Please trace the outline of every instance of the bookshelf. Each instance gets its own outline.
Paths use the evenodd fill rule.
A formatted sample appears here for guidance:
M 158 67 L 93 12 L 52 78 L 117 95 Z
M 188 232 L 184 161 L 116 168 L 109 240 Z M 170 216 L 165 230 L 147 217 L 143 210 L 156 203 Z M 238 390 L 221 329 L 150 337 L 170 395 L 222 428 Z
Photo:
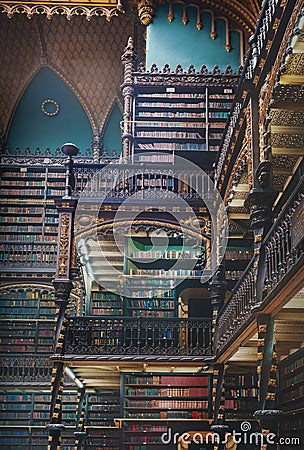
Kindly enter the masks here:
M 50 419 L 50 393 L 47 391 L 18 392 L 14 391 L 2 391 L 0 394 L 0 403 L 1 407 L 0 416 L 0 421 L 1 433 L 0 442 L 1 448 L 13 449 L 22 448 L 41 449 L 46 448 L 48 440 L 48 431 L 46 427 Z M 71 428 L 63 433 L 63 448 L 67 450 L 73 450 L 75 441 L 73 434 L 73 430 L 75 426 L 75 422 L 77 407 L 77 391 L 67 391 L 63 393 L 63 422 L 66 426 Z
M 1 177 L 0 206 L 1 219 L 0 228 L 0 265 L 4 269 L 24 269 L 49 270 L 54 271 L 56 255 L 58 216 L 54 203 L 54 199 L 62 196 L 64 192 L 65 180 L 65 169 L 61 167 L 54 167 L 38 165 L 30 167 L 18 165 L 3 166 Z
M 250 260 L 252 259 L 253 255 L 252 247 L 252 243 L 248 242 L 245 239 L 244 246 L 237 245 L 236 239 L 230 239 L 225 254 L 225 277 L 228 282 L 228 285 L 230 289 L 234 286 L 235 282 L 241 277 Z
M 302 348 L 279 363 L 279 404 L 284 413 L 280 421 L 280 435 L 290 437 L 288 436 L 300 437 L 303 443 L 304 433 L 303 434 L 304 419 L 304 348 Z M 295 448 L 290 446 L 285 448 Z
M 256 374 L 250 373 L 244 374 L 225 374 L 225 415 L 226 419 L 233 419 L 237 420 L 242 419 L 251 419 L 254 411 L 258 409 L 258 396 L 259 392 L 258 385 L 258 378 Z
M 86 420 L 87 425 L 86 448 L 87 450 L 91 450 L 99 448 L 105 448 L 113 450 L 118 450 L 120 447 L 120 430 L 117 429 L 114 424 L 114 418 L 119 417 L 120 415 L 120 399 L 119 390 L 115 391 L 92 393 L 88 393 L 86 399 L 86 409 L 87 413 Z
M 178 278 L 200 278 L 203 270 L 195 268 L 199 254 L 206 249 L 200 248 L 195 248 L 186 244 L 184 239 L 179 237 L 155 236 L 149 237 L 145 234 L 134 236 L 126 236 L 125 248 L 126 250 L 125 274 L 130 277 L 141 277 L 139 278 L 151 277 L 157 280 L 157 278 L 165 278 L 168 280 Z
M 153 162 L 174 163 L 174 153 L 188 151 L 218 151 L 223 132 L 234 97 L 234 88 L 221 86 L 199 87 L 191 86 L 191 83 L 174 87 L 164 85 L 137 85 L 137 94 L 135 99 L 134 118 L 134 154 L 143 153 L 140 157 L 140 162 Z M 157 153 L 153 156 L 143 155 L 148 151 Z
M 118 295 L 101 288 L 97 290 L 91 290 L 90 314 L 95 315 L 123 315 L 123 302 L 122 297 Z
M 24 288 L 20 287 L 19 289 L 11 289 L 1 292 L 0 299 L 0 311 L 1 329 L 0 334 L 1 338 L 0 343 L 0 351 L 7 354 L 11 353 L 15 354 L 27 352 L 28 353 L 50 353 L 53 351 L 55 307 L 54 298 L 51 290 L 35 289 Z
M 176 375 L 166 374 L 159 374 L 135 373 L 123 375 L 124 415 L 125 419 L 128 419 L 124 428 L 123 443 L 125 449 L 134 450 L 135 448 L 142 449 L 147 445 L 152 448 L 160 448 L 165 445 L 161 439 L 161 435 L 166 431 L 170 422 L 179 419 L 190 420 L 202 420 L 210 418 L 211 413 L 210 406 L 210 381 L 208 375 L 200 375 L 180 374 Z

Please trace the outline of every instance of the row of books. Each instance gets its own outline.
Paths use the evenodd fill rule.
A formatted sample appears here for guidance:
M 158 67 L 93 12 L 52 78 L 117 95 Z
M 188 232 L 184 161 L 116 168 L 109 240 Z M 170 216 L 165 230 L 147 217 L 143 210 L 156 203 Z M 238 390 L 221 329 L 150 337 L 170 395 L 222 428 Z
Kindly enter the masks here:
M 198 376 L 186 375 L 188 376 L 181 375 L 177 376 L 173 375 L 161 375 L 145 376 L 141 376 L 127 375 L 125 378 L 125 384 L 146 384 L 159 385 L 163 385 L 173 387 L 187 387 L 200 386 L 200 387 L 209 385 L 209 376 Z
M 127 400 L 125 408 L 135 408 L 133 409 L 142 408 L 148 408 L 163 409 L 176 410 L 199 409 L 207 409 L 209 405 L 208 401 L 202 400 L 158 400 L 154 399 L 148 400 L 140 400 Z
M 252 258 L 253 254 L 254 253 L 250 250 L 244 249 L 227 249 L 225 253 L 225 258 L 229 260 L 238 260 L 240 259 L 249 260 Z
M 168 108 L 172 109 L 177 108 L 194 108 L 198 109 L 205 108 L 205 103 L 200 101 L 200 102 L 195 103 L 175 102 L 170 101 L 166 102 L 154 101 L 142 101 L 138 102 L 138 108 L 151 108 L 149 107 L 156 108 Z
M 120 309 L 121 307 L 121 302 L 117 301 L 117 302 L 109 300 L 110 301 L 102 300 L 101 301 L 94 299 L 92 299 L 92 303 L 93 307 L 104 308 L 116 308 Z
M 206 150 L 206 144 L 204 143 L 196 144 L 198 143 L 180 143 L 176 142 L 172 143 L 168 142 L 164 143 L 165 142 L 158 142 L 156 143 L 152 143 L 148 144 L 138 143 L 138 149 L 141 150 L 147 150 L 156 151 L 167 150 L 165 151 L 174 150 L 180 150 L 185 151 L 190 150 L 188 151 L 197 150 Z
M 209 419 L 209 411 L 198 411 L 194 410 L 190 411 L 181 410 L 177 411 L 172 411 L 168 410 L 166 411 L 138 413 L 140 412 L 126 412 L 126 417 L 135 419 Z
M 177 259 L 181 258 L 184 259 L 191 259 L 196 258 L 197 251 L 185 250 L 166 250 L 163 248 L 160 249 L 152 250 L 143 251 L 145 250 L 139 250 L 135 252 L 130 252 L 129 256 L 133 258 L 144 259 L 144 258 L 155 259 Z
M 35 234 L 29 235 L 20 233 L 16 234 L 6 234 L 1 236 L 2 240 L 4 240 L 7 242 L 16 241 L 21 243 L 26 242 L 41 242 L 42 237 L 44 241 L 56 244 L 57 242 L 57 231 L 53 233 L 51 234 L 53 235 L 46 235 L 46 234 L 42 236 L 41 234 Z
M 139 111 L 138 113 L 138 117 L 142 117 L 173 118 L 183 118 L 198 119 L 200 120 L 205 118 L 205 116 L 204 112 L 199 112 L 179 111 Z
M 300 358 L 296 359 L 289 364 L 288 365 L 284 365 L 281 370 L 282 375 L 292 375 L 292 373 L 293 371 L 298 369 L 304 367 L 304 356 L 300 356 L 298 357 Z
M 242 276 L 243 272 L 244 271 L 238 270 L 227 270 L 229 271 L 225 271 L 225 277 L 228 281 L 229 279 L 233 280 L 236 280 L 240 278 Z
M 175 301 L 173 300 L 153 299 L 133 299 L 135 300 L 130 300 L 131 304 L 131 306 L 130 307 L 147 309 L 151 308 L 152 309 L 159 309 L 157 308 L 164 309 L 174 309 L 175 305 Z
M 164 163 L 173 163 L 174 159 L 174 156 L 170 154 L 165 155 L 163 154 L 156 154 L 154 155 L 139 155 L 138 158 L 138 162 L 155 163 L 155 162 Z
M 191 132 L 190 131 L 186 132 L 178 131 L 162 131 L 156 130 L 158 131 L 137 131 L 136 135 L 137 137 L 158 138 L 163 138 L 184 139 L 205 139 L 205 135 L 202 134 L 195 131 Z
M 134 396 L 139 397 L 146 396 L 177 397 L 208 397 L 208 387 L 150 387 L 146 388 L 140 387 L 135 387 L 127 386 L 126 389 L 126 396 Z
M 150 94 L 142 93 L 138 93 L 138 97 L 148 97 L 146 96 L 153 98 L 183 98 L 200 99 L 205 98 L 205 93 L 181 93 L 171 92 L 167 92 L 165 93 L 148 93 Z
M 153 127 L 153 128 L 157 127 L 168 128 L 205 128 L 207 123 L 203 122 L 188 122 L 190 121 L 184 122 L 172 121 L 162 122 L 150 121 L 152 122 L 144 121 L 136 121 L 136 126 L 139 127 L 146 127 L 148 128 Z
M 92 290 L 91 295 L 92 300 L 108 300 L 117 301 L 118 298 L 119 300 L 119 296 L 113 293 L 106 291 L 93 291 Z
M 301 401 L 303 404 L 304 406 L 304 397 L 303 399 L 304 393 L 304 385 L 302 385 L 297 388 L 281 394 L 280 397 L 280 398 L 282 402 L 297 401 Z
M 175 317 L 175 312 L 173 311 L 157 311 L 145 310 L 141 311 L 137 310 L 138 311 L 132 311 L 132 317 L 140 317 L 145 318 L 143 317 L 158 318 L 171 318 Z
M 95 315 L 122 315 L 123 312 L 121 308 L 100 308 L 92 307 L 92 314 Z
M 233 397 L 255 397 L 257 396 L 259 392 L 258 388 L 242 388 L 238 389 L 229 389 L 229 394 Z
M 129 275 L 134 276 L 134 275 L 141 276 L 152 276 L 150 275 L 162 277 L 161 276 L 177 277 L 181 276 L 190 277 L 198 277 L 202 276 L 203 271 L 201 270 L 176 269 L 167 269 L 169 270 L 161 269 L 129 269 Z
M 225 409 L 235 409 L 239 410 L 242 409 L 254 409 L 254 405 L 250 407 L 247 400 L 233 399 L 225 399 L 225 404 L 224 402 Z M 255 403 L 256 401 L 256 407 L 257 405 L 257 399 L 256 397 L 253 399 Z
M 1 195 L 10 196 L 10 195 L 27 196 L 43 196 L 45 192 L 45 190 L 43 189 L 25 189 L 15 188 L 15 183 L 12 190 L 7 188 L 1 190 Z
M 28 181 L 23 180 L 22 183 L 22 187 L 33 186 L 43 186 L 45 185 L 45 181 L 31 180 L 26 180 Z M 2 180 L 1 183 L 2 186 L 16 186 L 16 181 L 14 180 Z
M 289 374 L 292 376 L 285 379 L 283 378 L 280 383 L 280 388 L 283 389 L 289 387 L 291 387 L 296 384 L 304 381 L 304 370 L 303 372 L 299 372 L 295 375 Z
M 233 386 L 238 385 L 243 387 L 247 387 L 249 388 L 257 385 L 257 378 L 258 380 L 257 374 L 253 374 L 249 373 L 248 374 L 236 375 L 230 375 L 226 374 L 225 377 L 225 382 L 226 386 L 229 385 Z

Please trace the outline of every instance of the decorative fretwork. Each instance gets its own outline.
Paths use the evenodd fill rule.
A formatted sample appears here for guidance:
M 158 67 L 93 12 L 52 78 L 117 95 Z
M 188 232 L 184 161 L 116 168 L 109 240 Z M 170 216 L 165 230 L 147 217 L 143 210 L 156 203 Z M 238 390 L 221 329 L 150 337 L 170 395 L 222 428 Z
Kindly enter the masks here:
M 0 4 L 0 12 L 5 13 L 10 18 L 12 18 L 14 14 L 19 14 L 21 13 L 26 14 L 30 20 L 35 14 L 40 15 L 46 15 L 47 19 L 51 19 L 53 16 L 60 15 L 65 15 L 68 21 L 74 16 L 84 15 L 89 22 L 93 17 L 104 16 L 108 22 L 113 16 L 117 16 L 122 9 L 121 2 L 118 0 L 117 4 L 110 8 L 114 4 L 110 2 L 108 8 L 103 5 L 91 7 L 87 7 L 80 3 L 72 6 L 68 5 L 68 2 L 63 2 L 59 5 L 53 6 L 51 1 L 45 1 L 45 4 L 38 4 L 28 2 L 29 4 L 18 2 L 18 4 L 8 2 L 4 4 Z
M 112 356 L 125 357 L 140 355 L 146 358 L 150 358 L 163 356 L 182 357 L 206 356 L 211 355 L 211 324 L 209 319 L 169 319 L 141 318 L 109 316 L 101 318 L 88 317 L 69 317 L 67 324 L 67 330 L 65 346 L 65 355 L 90 355 L 98 357 L 108 357 Z

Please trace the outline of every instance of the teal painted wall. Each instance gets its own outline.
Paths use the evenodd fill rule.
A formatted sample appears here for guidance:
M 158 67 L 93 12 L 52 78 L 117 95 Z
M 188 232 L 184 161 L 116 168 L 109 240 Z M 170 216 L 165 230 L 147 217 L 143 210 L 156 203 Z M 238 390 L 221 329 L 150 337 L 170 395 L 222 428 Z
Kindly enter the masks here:
M 103 147 L 107 152 L 110 157 L 114 148 L 119 156 L 121 153 L 121 149 L 122 145 L 121 140 L 121 134 L 120 123 L 123 118 L 123 116 L 117 103 L 115 103 L 110 113 L 106 123 L 105 128 L 102 139 L 103 143 Z
M 187 8 L 188 22 L 187 26 L 182 24 L 182 6 L 174 4 L 174 20 L 170 23 L 168 20 L 168 3 L 156 9 L 156 13 L 151 24 L 147 28 L 147 37 L 146 66 L 148 70 L 154 62 L 160 70 L 165 64 L 169 64 L 173 71 L 179 63 L 186 70 L 191 63 L 198 71 L 204 63 L 210 70 L 217 64 L 223 71 L 228 64 L 236 71 L 241 64 L 240 57 L 240 36 L 238 32 L 231 32 L 230 35 L 232 50 L 228 53 L 225 48 L 226 41 L 225 34 L 225 24 L 224 20 L 216 20 L 216 28 L 217 36 L 214 40 L 210 37 L 211 27 L 211 14 L 203 12 L 201 16 L 203 27 L 200 31 L 196 29 L 196 8 Z
M 6 146 L 10 147 L 12 153 L 14 153 L 16 148 L 20 147 L 20 153 L 24 154 L 25 148 L 29 146 L 33 155 L 36 147 L 40 147 L 42 154 L 48 146 L 53 154 L 55 149 L 62 146 L 66 142 L 74 142 L 80 149 L 83 156 L 87 148 L 91 148 L 91 144 L 93 132 L 87 116 L 79 101 L 73 93 L 61 79 L 53 71 L 46 67 L 44 67 L 36 74 L 29 84 L 18 104 L 10 127 Z M 59 110 L 58 114 L 51 116 L 44 114 L 41 108 L 42 102 L 50 98 L 59 104 Z M 46 111 L 51 113 L 55 111 L 55 104 L 47 103 L 44 108 Z

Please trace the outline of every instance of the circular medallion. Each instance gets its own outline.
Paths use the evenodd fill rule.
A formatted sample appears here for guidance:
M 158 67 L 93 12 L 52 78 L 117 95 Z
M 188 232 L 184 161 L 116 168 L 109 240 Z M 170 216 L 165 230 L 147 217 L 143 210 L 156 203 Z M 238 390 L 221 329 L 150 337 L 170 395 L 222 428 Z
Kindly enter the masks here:
M 48 100 L 44 100 L 41 105 L 41 109 L 44 114 L 48 116 L 53 116 L 57 115 L 60 109 L 59 105 L 56 101 L 51 99 L 46 99 Z

